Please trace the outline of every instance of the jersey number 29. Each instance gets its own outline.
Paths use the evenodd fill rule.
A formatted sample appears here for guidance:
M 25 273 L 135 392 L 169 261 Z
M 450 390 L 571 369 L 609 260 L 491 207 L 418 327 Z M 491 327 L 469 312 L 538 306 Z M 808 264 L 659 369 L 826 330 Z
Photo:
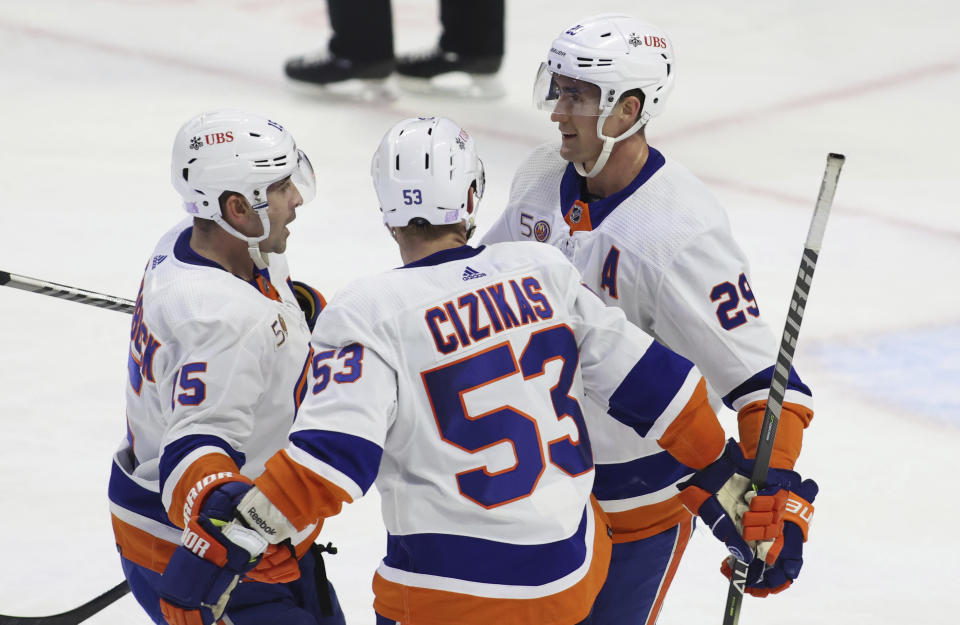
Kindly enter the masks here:
M 732 330 L 746 323 L 748 319 L 744 311 L 754 317 L 759 317 L 760 312 L 755 297 L 744 273 L 739 274 L 737 286 L 728 281 L 717 285 L 711 290 L 710 297 L 713 302 L 719 302 L 716 312 L 717 319 L 725 330 Z M 740 311 L 741 297 L 746 303 L 746 307 Z

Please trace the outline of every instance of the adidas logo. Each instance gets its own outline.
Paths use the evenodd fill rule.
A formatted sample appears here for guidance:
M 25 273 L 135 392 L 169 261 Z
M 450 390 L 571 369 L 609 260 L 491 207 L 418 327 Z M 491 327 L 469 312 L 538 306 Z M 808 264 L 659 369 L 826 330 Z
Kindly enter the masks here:
M 151 268 L 152 269 L 156 268 L 159 264 L 163 262 L 167 256 L 165 255 L 158 255 L 153 258 Z
M 466 281 L 478 278 L 485 277 L 486 275 L 485 273 L 479 272 L 468 266 L 467 266 L 464 271 L 462 275 L 462 280 Z

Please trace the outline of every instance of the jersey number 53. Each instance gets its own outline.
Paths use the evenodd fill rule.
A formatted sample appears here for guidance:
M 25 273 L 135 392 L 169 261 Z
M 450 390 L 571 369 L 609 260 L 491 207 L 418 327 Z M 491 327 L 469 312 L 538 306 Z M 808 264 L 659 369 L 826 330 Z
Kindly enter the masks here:
M 569 393 L 579 362 L 579 353 L 573 332 L 566 325 L 557 325 L 531 334 L 518 362 L 509 343 L 505 342 L 470 356 L 421 373 L 442 440 L 471 454 L 505 442 L 511 443 L 517 460 L 513 467 L 494 473 L 481 466 L 458 473 L 456 478 L 461 494 L 466 498 L 486 508 L 493 508 L 531 495 L 545 469 L 545 460 L 536 419 L 507 404 L 481 415 L 468 415 L 463 397 L 465 393 L 520 373 L 527 380 L 543 375 L 547 361 L 558 359 L 563 363 L 559 378 L 549 393 L 553 412 L 557 419 L 571 417 L 579 434 L 576 444 L 568 436 L 548 442 L 549 461 L 567 474 L 575 476 L 589 471 L 593 466 L 591 449 L 580 405 Z

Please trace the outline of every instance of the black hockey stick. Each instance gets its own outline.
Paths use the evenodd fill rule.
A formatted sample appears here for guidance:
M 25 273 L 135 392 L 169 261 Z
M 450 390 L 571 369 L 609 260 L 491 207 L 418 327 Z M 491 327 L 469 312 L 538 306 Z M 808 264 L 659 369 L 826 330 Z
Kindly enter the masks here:
M 129 592 L 130 588 L 126 580 L 88 602 L 78 607 L 63 613 L 48 616 L 24 617 L 0 615 L 0 625 L 77 625 L 121 598 Z
M 845 159 L 843 155 L 830 153 L 827 158 L 826 168 L 808 233 L 787 316 L 770 388 L 752 475 L 752 486 L 758 489 L 765 485 L 771 456 L 804 310 L 806 306 L 810 287 L 841 168 Z M 744 596 L 748 563 L 734 559 L 723 620 L 723 625 L 737 625 Z
M 15 274 L 0 270 L 0 286 L 5 286 L 77 302 L 111 310 L 132 313 L 136 302 L 123 298 L 94 292 Z
M 132 313 L 134 309 L 134 302 L 126 299 L 67 286 L 15 274 L 0 270 L 0 286 L 6 286 L 117 311 Z M 63 613 L 47 616 L 25 617 L 0 615 L 0 625 L 77 625 L 121 598 L 130 591 L 128 583 L 124 581 L 83 605 Z

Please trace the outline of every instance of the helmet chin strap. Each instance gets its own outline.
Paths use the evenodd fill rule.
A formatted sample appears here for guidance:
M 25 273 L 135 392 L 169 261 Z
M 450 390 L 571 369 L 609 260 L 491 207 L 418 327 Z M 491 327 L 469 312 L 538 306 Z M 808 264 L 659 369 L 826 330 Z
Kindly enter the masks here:
M 269 264 L 269 257 L 268 253 L 262 252 L 259 248 L 259 242 L 251 242 L 248 248 L 248 251 L 257 269 L 262 270 L 267 268 Z
M 223 229 L 231 235 L 247 243 L 248 252 L 256 267 L 261 270 L 266 269 L 269 264 L 269 260 L 268 253 L 262 252 L 259 248 L 259 243 L 267 238 L 270 233 L 270 225 L 265 203 L 260 209 L 254 209 L 260 220 L 263 228 L 263 234 L 258 236 L 248 236 L 241 233 L 229 224 L 219 215 L 214 216 L 213 220 Z
M 266 204 L 260 210 L 255 210 L 259 217 L 263 228 L 263 235 L 256 237 L 246 237 L 248 245 L 248 251 L 257 269 L 262 270 L 267 268 L 269 264 L 269 258 L 268 253 L 260 251 L 259 243 L 267 238 L 270 233 L 270 226 Z
M 647 113 L 642 113 L 640 117 L 636 123 L 623 133 L 616 137 L 609 137 L 603 134 L 602 129 L 604 123 L 610 114 L 603 115 L 598 118 L 597 127 L 597 137 L 603 140 L 603 146 L 593 166 L 588 173 L 583 163 L 573 163 L 578 174 L 587 178 L 592 178 L 598 175 L 606 164 L 609 157 L 615 144 L 633 135 L 638 131 L 646 124 L 650 117 Z

